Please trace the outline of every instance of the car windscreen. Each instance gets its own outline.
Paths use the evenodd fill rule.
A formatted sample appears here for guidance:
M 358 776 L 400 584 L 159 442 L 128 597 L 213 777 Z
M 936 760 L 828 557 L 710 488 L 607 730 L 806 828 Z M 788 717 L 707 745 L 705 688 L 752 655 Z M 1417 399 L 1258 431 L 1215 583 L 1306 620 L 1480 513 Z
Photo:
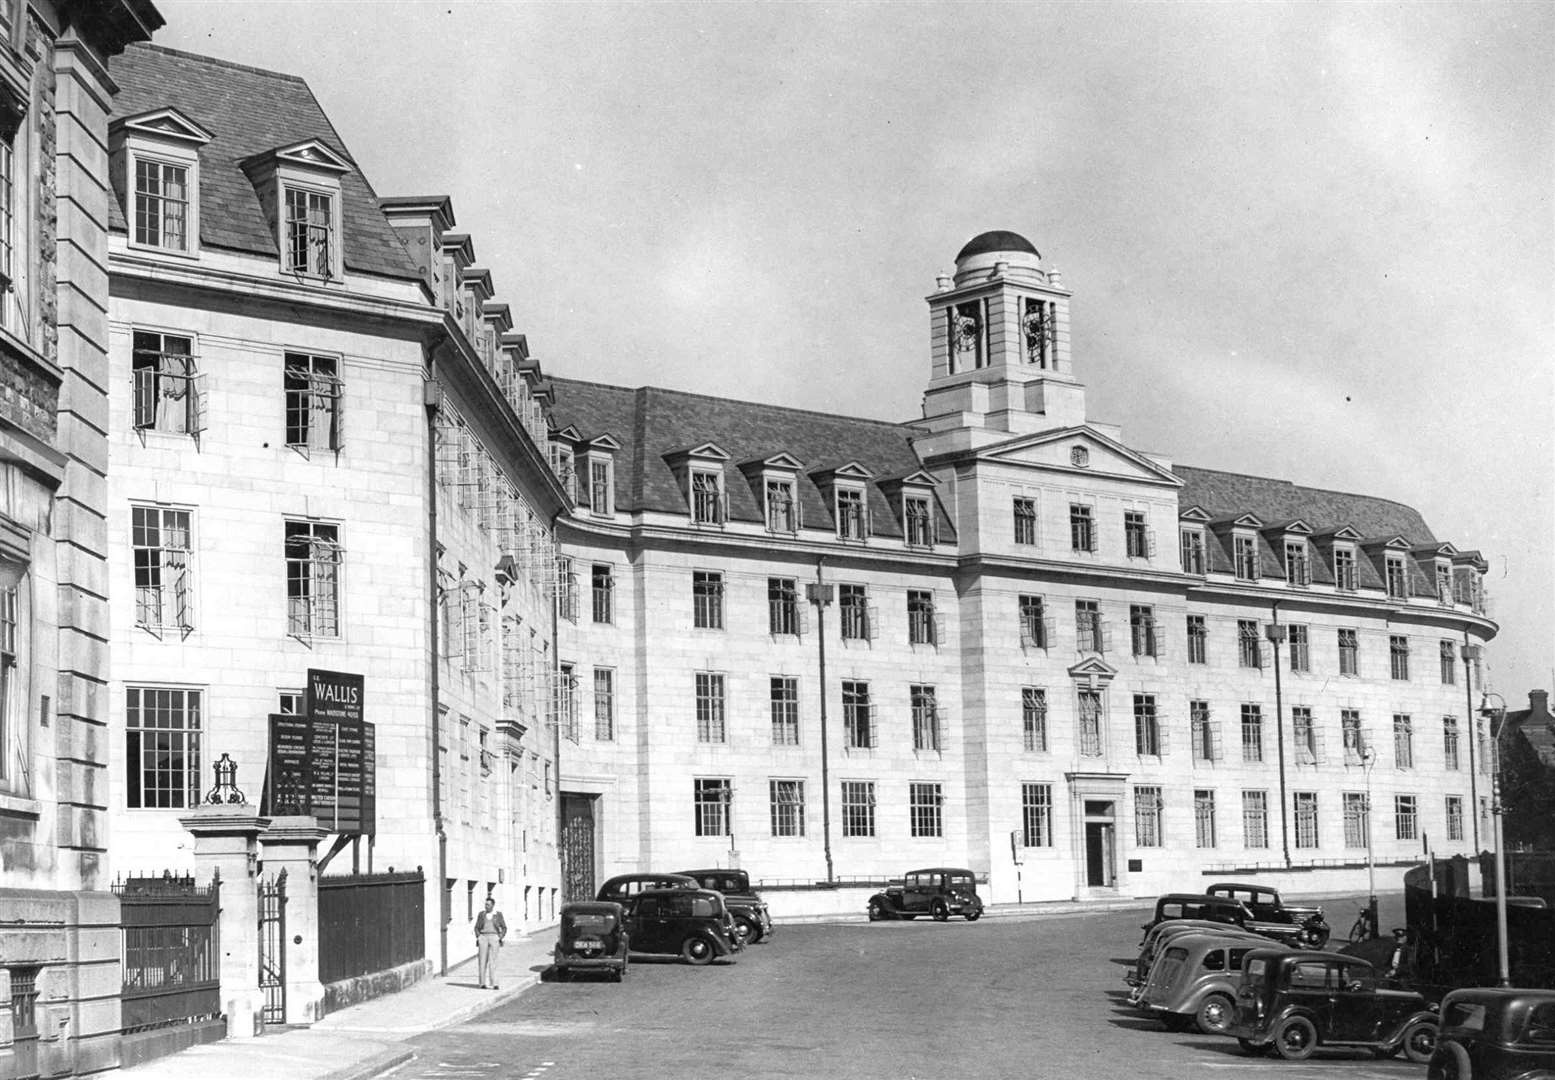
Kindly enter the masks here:
M 1469 1032 L 1479 1032 L 1484 1030 L 1486 1011 L 1485 1005 L 1475 1002 L 1459 1001 L 1449 1003 L 1443 1012 L 1442 1027 Z
M 946 876 L 946 886 L 949 888 L 971 890 L 975 888 L 975 880 L 972 875 L 966 874 L 952 874 Z

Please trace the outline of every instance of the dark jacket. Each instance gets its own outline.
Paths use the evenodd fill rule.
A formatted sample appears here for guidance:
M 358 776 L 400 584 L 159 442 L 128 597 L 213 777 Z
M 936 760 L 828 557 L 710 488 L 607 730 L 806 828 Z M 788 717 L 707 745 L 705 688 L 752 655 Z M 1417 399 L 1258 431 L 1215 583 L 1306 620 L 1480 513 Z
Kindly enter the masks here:
M 483 910 L 477 916 L 475 922 L 475 933 L 478 935 L 484 932 L 495 932 L 501 937 L 505 937 L 507 926 L 501 912 L 495 909 L 489 913 Z

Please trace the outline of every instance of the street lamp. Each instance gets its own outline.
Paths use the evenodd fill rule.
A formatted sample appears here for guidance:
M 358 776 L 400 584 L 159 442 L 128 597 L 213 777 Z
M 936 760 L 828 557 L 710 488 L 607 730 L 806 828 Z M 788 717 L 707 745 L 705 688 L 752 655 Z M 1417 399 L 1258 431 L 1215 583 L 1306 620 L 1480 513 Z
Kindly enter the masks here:
M 1375 885 L 1372 822 L 1371 778 L 1376 759 L 1375 754 L 1369 743 L 1362 742 L 1361 757 L 1365 782 L 1365 792 L 1363 804 L 1368 882 L 1368 906 L 1370 935 L 1373 940 L 1378 937 L 1379 908 Z
M 1492 823 L 1495 848 L 1495 876 L 1498 964 L 1498 986 L 1510 988 L 1509 967 L 1509 952 L 1505 869 L 1504 810 L 1501 798 L 1501 751 L 1500 742 L 1505 726 L 1506 703 L 1501 694 L 1491 691 L 1482 691 L 1481 715 L 1489 719 L 1492 725 L 1491 755 L 1492 777 Z M 1488 700 L 1491 695 L 1499 700 L 1499 706 L 1492 711 Z

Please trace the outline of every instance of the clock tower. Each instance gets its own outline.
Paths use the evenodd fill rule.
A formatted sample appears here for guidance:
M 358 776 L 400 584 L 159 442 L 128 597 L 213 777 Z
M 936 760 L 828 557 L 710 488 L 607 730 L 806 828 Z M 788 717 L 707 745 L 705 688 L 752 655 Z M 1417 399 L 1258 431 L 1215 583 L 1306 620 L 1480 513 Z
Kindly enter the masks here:
M 1044 267 L 1040 253 L 1027 238 L 1009 231 L 992 231 L 973 237 L 957 255 L 954 275 L 940 275 L 936 292 L 927 297 L 931 322 L 931 377 L 923 399 L 924 427 L 932 434 L 926 441 L 944 450 L 985 445 L 1015 436 L 1085 424 L 1084 388 L 1073 376 L 1070 354 L 1068 291 L 1063 288 L 1057 271 Z

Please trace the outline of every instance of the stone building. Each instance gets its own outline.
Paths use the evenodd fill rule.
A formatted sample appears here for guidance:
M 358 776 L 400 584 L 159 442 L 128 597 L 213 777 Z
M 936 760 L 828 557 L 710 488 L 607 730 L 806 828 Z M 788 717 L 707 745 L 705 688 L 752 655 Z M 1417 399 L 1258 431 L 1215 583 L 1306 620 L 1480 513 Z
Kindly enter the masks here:
M 1186 466 L 1127 446 L 1118 428 L 1087 420 L 1082 357 L 1071 355 L 1069 291 L 1023 236 L 999 231 L 972 239 L 928 298 L 930 336 L 922 420 L 894 424 L 669 391 L 554 379 L 553 450 L 577 504 L 558 531 L 575 600 L 562 609 L 564 858 L 569 893 L 617 871 L 737 863 L 768 883 L 881 879 L 917 865 L 967 865 L 986 875 L 993 901 L 1146 894 L 1189 887 L 1206 874 L 1302 875 L 1307 888 L 1362 883 L 1368 842 L 1381 863 L 1476 848 L 1486 815 L 1485 747 L 1463 687 L 1495 626 L 1486 616 L 1480 556 L 1437 539 L 1414 509 L 1383 499 Z
M 554 572 L 549 522 L 562 506 L 562 486 L 549 469 L 539 371 L 443 197 L 379 199 L 305 83 L 298 78 L 148 45 L 125 53 L 107 150 L 114 183 L 109 264 L 107 552 L 113 670 L 105 695 L 106 739 L 122 764 L 108 782 L 116 872 L 139 874 L 193 869 L 192 840 L 179 821 L 213 784 L 212 764 L 225 754 L 238 763 L 238 786 L 256 806 L 265 787 L 270 715 L 302 713 L 307 672 L 317 669 L 362 677 L 364 719 L 376 729 L 376 828 L 324 870 L 424 870 L 427 956 L 442 965 L 474 951 L 466 922 L 494 891 L 518 929 L 550 919 L 556 898 L 555 751 L 548 730 Z
M 127 43 L 147 39 L 163 22 L 153 5 L 143 0 L 86 3 L 36 0 L 0 8 L 0 385 L 0 725 L 0 1023 L 0 1076 L 97 1072 L 118 1063 L 118 903 L 109 891 L 107 798 L 106 593 L 104 386 L 108 183 L 101 156 L 115 84 L 108 68 Z

